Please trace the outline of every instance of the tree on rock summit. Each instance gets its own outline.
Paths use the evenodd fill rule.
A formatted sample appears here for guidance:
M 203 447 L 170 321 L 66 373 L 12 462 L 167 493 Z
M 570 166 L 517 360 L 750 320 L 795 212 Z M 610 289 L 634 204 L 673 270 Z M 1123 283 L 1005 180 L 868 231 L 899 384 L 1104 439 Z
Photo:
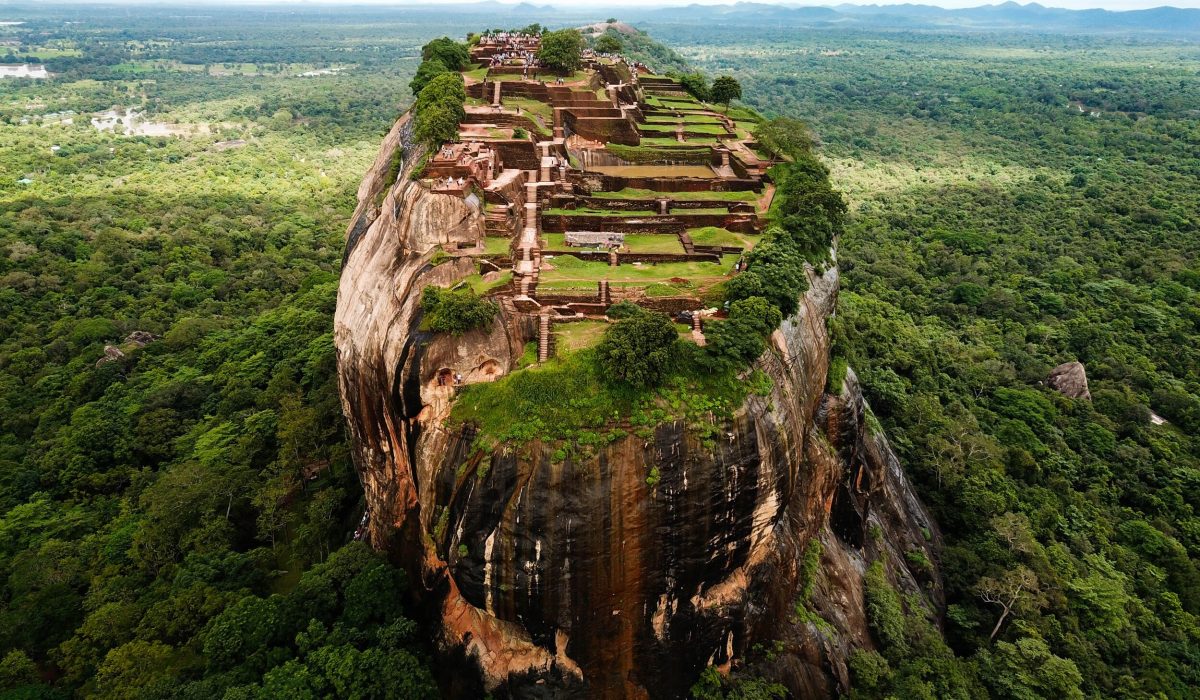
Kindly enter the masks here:
M 568 74 L 578 69 L 581 64 L 581 53 L 583 45 L 582 35 L 575 29 L 564 29 L 544 34 L 541 39 L 541 44 L 537 54 L 538 59 L 547 67 L 562 74 Z

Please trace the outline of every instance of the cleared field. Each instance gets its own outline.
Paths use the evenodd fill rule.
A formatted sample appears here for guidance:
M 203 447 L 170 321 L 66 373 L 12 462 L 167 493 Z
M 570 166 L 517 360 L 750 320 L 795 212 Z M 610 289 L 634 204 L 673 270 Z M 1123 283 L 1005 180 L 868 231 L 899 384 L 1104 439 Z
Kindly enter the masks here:
M 609 210 L 589 208 L 566 209 L 560 208 L 547 208 L 542 214 L 552 216 L 558 215 L 577 216 L 603 216 L 626 217 L 652 216 L 657 214 L 657 211 L 647 210 Z

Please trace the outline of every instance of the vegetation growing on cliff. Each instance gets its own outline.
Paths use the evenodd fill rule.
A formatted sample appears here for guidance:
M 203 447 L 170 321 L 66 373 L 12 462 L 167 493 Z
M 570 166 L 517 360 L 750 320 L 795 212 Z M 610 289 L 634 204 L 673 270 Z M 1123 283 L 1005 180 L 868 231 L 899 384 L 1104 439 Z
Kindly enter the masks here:
M 466 99 L 466 94 L 461 74 L 456 72 L 446 72 L 434 76 L 426 83 L 417 96 L 413 106 L 414 136 L 428 148 L 434 149 L 446 142 L 456 140 L 458 136 L 458 127 L 465 116 L 464 104 Z
M 844 283 L 835 330 L 838 351 L 856 371 L 903 464 L 944 529 L 947 547 L 942 564 L 949 602 L 944 634 L 952 660 L 936 645 L 913 645 L 904 661 L 866 659 L 852 668 L 857 694 L 867 699 L 930 693 L 924 683 L 948 673 L 972 684 L 971 697 L 1070 697 L 1078 690 L 1088 697 L 1189 697 L 1197 686 L 1199 541 L 1194 482 L 1200 470 L 1200 447 L 1196 439 L 1198 307 L 1196 125 L 1188 111 L 1200 98 L 1189 71 L 1196 51 L 1149 40 L 1007 35 L 932 35 L 766 30 L 751 40 L 738 28 L 659 28 L 708 70 L 737 70 L 750 104 L 765 111 L 809 117 L 838 186 L 848 191 L 851 204 L 839 254 Z M 1052 366 L 1074 358 L 1086 364 L 1093 401 L 1069 400 L 1041 385 Z M 1035 587 L 1016 587 L 1022 568 L 1034 573 Z M 1017 601 L 992 642 L 993 630 L 1013 595 Z M 1167 419 L 1165 426 L 1149 422 L 1150 409 Z
M 458 336 L 472 329 L 487 327 L 499 310 L 496 304 L 480 297 L 470 287 L 460 290 L 448 290 L 431 286 L 423 290 L 421 298 L 421 307 L 424 314 L 421 328 L 436 332 L 447 332 Z

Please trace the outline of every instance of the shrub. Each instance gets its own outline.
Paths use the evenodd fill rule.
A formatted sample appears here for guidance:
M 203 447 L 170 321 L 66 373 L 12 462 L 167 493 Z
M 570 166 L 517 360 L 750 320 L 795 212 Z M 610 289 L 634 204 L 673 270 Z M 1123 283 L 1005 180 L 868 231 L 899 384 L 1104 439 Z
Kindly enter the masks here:
M 733 303 L 727 321 L 711 321 L 706 328 L 705 335 L 706 342 L 705 351 L 711 365 L 716 369 L 739 368 L 752 362 L 766 350 L 765 338 L 782 322 L 782 316 L 779 310 L 762 297 L 750 297 Z
M 678 74 L 674 76 L 679 82 L 685 91 L 697 99 L 706 102 L 711 99 L 711 92 L 706 77 L 700 73 L 689 73 L 687 74 Z
M 646 311 L 636 304 L 627 300 L 623 300 L 610 306 L 606 313 L 607 317 L 615 319 L 623 319 L 641 315 Z
M 602 53 L 619 53 L 623 47 L 622 42 L 614 35 L 610 33 L 605 33 L 596 40 L 595 47 L 596 51 Z
M 609 378 L 627 383 L 637 388 L 645 388 L 659 385 L 667 375 L 675 359 L 678 335 L 670 319 L 664 313 L 646 312 L 625 318 L 609 328 L 597 348 L 597 359 Z
M 421 305 L 425 315 L 422 326 L 424 329 L 436 332 L 447 332 L 458 335 L 472 329 L 486 326 L 492 320 L 499 309 L 494 303 L 479 297 L 470 289 L 452 291 L 430 286 L 422 292 Z

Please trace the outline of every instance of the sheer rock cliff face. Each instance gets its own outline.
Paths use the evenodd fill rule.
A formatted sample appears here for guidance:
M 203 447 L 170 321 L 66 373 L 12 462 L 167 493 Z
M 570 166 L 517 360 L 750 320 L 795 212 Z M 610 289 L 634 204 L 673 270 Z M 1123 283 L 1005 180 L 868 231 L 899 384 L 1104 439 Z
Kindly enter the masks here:
M 716 447 L 706 448 L 678 422 L 659 425 L 650 440 L 628 435 L 585 459 L 553 460 L 554 446 L 535 443 L 483 452 L 473 448 L 473 432 L 445 428 L 454 389 L 435 380 L 443 367 L 463 374 L 468 383 L 508 373 L 537 329 L 533 319 L 502 311 L 491 328 L 457 338 L 420 332 L 419 291 L 427 284 L 448 284 L 473 272 L 469 262 L 429 263 L 435 245 L 475 239 L 483 229 L 482 212 L 458 197 L 430 193 L 407 177 L 419 149 L 406 147 L 406 166 L 383 198 L 391 155 L 407 141 L 407 118 L 394 127 L 359 191 L 360 206 L 351 224 L 335 319 L 342 401 L 369 510 L 369 540 L 408 568 L 424 609 L 430 611 L 447 667 L 446 693 L 468 698 L 486 690 L 515 697 L 682 698 L 705 666 L 741 663 L 755 642 L 782 638 L 782 652 L 764 668 L 799 697 L 828 696 L 847 686 L 846 662 L 852 649 L 872 646 L 863 610 L 862 577 L 867 561 L 886 556 L 897 586 L 924 595 L 931 610 L 939 610 L 934 526 L 910 489 L 884 438 L 866 429 L 863 401 L 851 372 L 838 396 L 825 395 L 830 346 L 825 321 L 835 308 L 838 270 L 813 271 L 798 313 L 785 320 L 757 365 L 774 381 L 769 396 L 753 395 L 721 426 Z M 795 616 L 804 553 L 815 541 L 823 544 L 821 568 L 807 605 L 828 622 L 817 626 Z M 910 572 L 904 552 L 923 550 L 934 565 L 928 572 Z M 652 468 L 661 476 L 653 484 L 646 482 Z

